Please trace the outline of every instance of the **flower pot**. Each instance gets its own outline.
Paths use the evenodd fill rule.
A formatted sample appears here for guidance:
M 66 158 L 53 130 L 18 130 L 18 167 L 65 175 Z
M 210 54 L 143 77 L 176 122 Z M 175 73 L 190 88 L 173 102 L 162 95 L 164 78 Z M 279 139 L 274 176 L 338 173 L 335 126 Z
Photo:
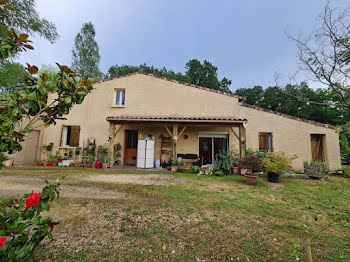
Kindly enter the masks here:
M 280 174 L 271 172 L 268 172 L 268 181 L 274 183 L 279 183 L 280 181 Z
M 98 160 L 96 160 L 95 163 L 95 168 L 102 168 L 102 163 Z
M 242 175 L 246 175 L 247 173 L 247 168 L 240 168 L 240 174 Z
M 39 161 L 34 161 L 34 165 L 37 166 L 39 166 L 40 162 L 39 164 Z
M 107 169 L 108 165 L 107 167 L 107 163 L 102 163 L 102 168 Z
M 57 160 L 56 162 L 55 160 L 53 163 L 52 161 L 52 166 L 57 166 L 58 164 Z
M 256 185 L 256 183 L 258 176 L 257 174 L 247 174 L 245 175 L 246 181 L 245 179 L 246 184 L 251 185 Z
M 185 173 L 189 173 L 191 170 L 191 168 L 184 168 L 181 170 Z
M 43 161 L 43 166 L 48 166 L 48 162 L 47 161 Z
M 233 171 L 233 174 L 238 174 L 239 170 L 239 169 L 240 168 L 236 167 L 231 168 L 233 169 L 232 173 Z
M 47 166 L 52 166 L 52 164 L 53 163 L 49 162 L 48 161 Z
M 205 167 L 200 167 L 201 172 L 205 172 Z
M 177 172 L 178 170 L 178 166 L 171 166 L 171 171 L 173 172 Z

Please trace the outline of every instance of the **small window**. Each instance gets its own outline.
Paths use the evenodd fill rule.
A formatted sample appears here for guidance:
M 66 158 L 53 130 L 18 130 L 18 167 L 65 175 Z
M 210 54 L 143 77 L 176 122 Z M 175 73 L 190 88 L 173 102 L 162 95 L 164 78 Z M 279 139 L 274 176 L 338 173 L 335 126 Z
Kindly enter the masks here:
M 270 152 L 274 151 L 273 150 L 272 137 L 272 133 L 262 132 L 260 132 L 259 135 L 259 151 Z
M 79 147 L 80 131 L 80 126 L 64 126 L 62 130 L 62 141 L 61 145 L 67 147 Z
M 125 90 L 116 90 L 115 103 L 116 106 L 124 106 L 125 104 Z

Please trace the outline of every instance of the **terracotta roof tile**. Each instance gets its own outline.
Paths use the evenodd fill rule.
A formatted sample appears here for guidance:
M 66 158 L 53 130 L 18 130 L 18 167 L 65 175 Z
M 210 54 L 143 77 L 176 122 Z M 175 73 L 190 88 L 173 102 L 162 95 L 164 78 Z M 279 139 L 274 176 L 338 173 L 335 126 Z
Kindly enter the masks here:
M 148 115 L 144 116 L 138 115 L 119 115 L 117 116 L 111 116 L 107 117 L 107 120 L 136 120 L 134 119 L 148 120 L 152 119 L 159 120 L 168 120 L 172 121 L 177 120 L 185 120 L 198 121 L 196 120 L 203 121 L 207 120 L 210 121 L 229 121 L 227 122 L 234 121 L 244 122 L 248 121 L 245 119 L 241 119 L 229 116 L 179 116 L 159 115 Z

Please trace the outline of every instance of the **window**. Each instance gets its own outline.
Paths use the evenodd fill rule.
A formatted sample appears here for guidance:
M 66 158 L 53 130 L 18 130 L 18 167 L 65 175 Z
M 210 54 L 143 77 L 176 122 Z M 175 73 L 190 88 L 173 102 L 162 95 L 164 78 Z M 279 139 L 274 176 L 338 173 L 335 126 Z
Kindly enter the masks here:
M 61 145 L 65 147 L 77 147 L 79 146 L 80 132 L 80 126 L 63 126 L 62 133 L 62 140 Z
M 124 106 L 125 102 L 125 90 L 116 90 L 115 102 L 115 106 Z
M 259 135 L 259 151 L 270 152 L 274 151 L 273 150 L 272 137 L 272 133 L 262 132 L 260 132 Z

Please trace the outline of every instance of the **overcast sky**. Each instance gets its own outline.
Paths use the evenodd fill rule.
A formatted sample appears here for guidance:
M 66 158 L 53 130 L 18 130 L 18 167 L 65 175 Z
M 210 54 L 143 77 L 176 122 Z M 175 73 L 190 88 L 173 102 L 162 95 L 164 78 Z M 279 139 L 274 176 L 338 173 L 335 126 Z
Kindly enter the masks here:
M 170 0 L 59 0 L 36 0 L 40 15 L 55 23 L 61 36 L 53 46 L 46 40 L 33 37 L 35 50 L 21 55 L 19 60 L 23 63 L 28 62 L 39 66 L 57 63 L 71 65 L 71 54 L 74 38 L 84 22 L 90 21 L 95 25 L 96 39 L 99 45 L 101 58 L 100 69 L 104 74 L 111 65 L 119 64 L 137 65 L 144 63 L 158 67 L 164 66 L 177 72 L 184 72 L 186 62 L 194 57 L 201 60 L 207 59 L 219 68 L 219 78 L 225 76 L 232 80 L 231 90 L 242 87 L 265 86 L 274 85 L 275 72 L 285 77 L 294 73 L 297 67 L 296 48 L 295 43 L 286 36 L 285 31 L 292 33 L 309 32 L 314 28 L 315 19 L 324 6 L 324 0 Z M 336 0 L 337 5 L 345 2 L 341 0 Z

